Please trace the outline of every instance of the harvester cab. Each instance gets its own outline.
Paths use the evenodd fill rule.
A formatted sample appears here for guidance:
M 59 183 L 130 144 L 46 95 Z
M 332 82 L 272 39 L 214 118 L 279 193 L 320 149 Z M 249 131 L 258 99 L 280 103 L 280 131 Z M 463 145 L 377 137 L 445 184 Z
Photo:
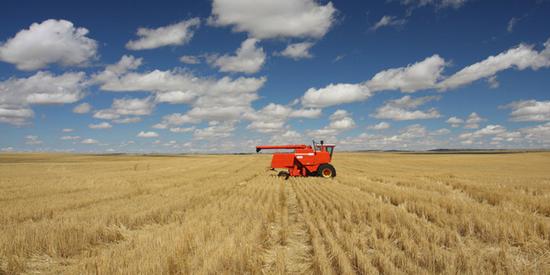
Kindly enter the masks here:
M 331 178 L 336 176 L 336 169 L 330 164 L 334 151 L 335 144 L 325 144 L 322 140 L 319 144 L 313 141 L 312 145 L 299 144 L 285 145 L 266 145 L 256 146 L 256 152 L 269 149 L 276 150 L 280 149 L 293 150 L 289 152 L 277 152 L 272 155 L 271 169 L 285 169 L 288 171 L 280 173 L 280 175 L 293 176 L 318 176 L 326 178 Z

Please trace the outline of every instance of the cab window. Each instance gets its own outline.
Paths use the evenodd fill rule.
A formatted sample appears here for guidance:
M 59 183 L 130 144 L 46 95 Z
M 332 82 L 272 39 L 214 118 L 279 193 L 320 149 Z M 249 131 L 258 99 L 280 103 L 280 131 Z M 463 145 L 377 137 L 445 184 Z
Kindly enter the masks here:
M 334 147 L 326 147 L 326 149 L 330 154 L 331 159 L 332 157 Z

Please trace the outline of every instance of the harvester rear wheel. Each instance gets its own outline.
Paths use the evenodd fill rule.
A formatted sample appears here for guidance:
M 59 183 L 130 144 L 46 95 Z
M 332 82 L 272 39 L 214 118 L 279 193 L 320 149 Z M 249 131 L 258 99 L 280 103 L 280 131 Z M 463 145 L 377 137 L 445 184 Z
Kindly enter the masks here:
M 317 171 L 317 175 L 324 178 L 331 178 L 336 176 L 336 172 L 334 167 L 332 165 L 328 164 L 323 164 L 321 165 L 320 165 Z

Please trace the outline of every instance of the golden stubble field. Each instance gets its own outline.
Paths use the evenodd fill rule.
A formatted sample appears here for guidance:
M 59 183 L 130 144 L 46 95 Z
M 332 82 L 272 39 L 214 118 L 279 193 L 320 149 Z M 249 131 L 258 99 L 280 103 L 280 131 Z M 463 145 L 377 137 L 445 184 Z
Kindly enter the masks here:
M 0 274 L 36 273 L 65 274 L 225 274 L 297 273 L 350 274 L 503 273 L 550 274 L 550 153 L 500 154 L 432 154 L 336 153 L 334 160 L 338 175 L 333 181 L 316 178 L 291 178 L 286 181 L 265 170 L 270 160 L 270 155 L 224 156 L 104 156 L 49 154 L 0 154 Z

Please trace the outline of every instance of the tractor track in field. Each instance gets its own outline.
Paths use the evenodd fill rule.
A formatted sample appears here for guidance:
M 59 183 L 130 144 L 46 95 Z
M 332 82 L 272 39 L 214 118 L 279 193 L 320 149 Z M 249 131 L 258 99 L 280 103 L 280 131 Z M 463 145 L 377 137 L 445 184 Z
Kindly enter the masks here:
M 313 272 L 312 267 L 313 249 L 310 242 L 311 238 L 308 231 L 306 222 L 302 213 L 303 210 L 298 203 L 297 197 L 292 180 L 286 181 L 274 179 L 274 184 L 279 184 L 279 210 L 274 221 L 270 226 L 269 237 L 266 243 L 266 249 L 263 255 L 264 264 L 263 273 L 294 274 L 305 274 Z

